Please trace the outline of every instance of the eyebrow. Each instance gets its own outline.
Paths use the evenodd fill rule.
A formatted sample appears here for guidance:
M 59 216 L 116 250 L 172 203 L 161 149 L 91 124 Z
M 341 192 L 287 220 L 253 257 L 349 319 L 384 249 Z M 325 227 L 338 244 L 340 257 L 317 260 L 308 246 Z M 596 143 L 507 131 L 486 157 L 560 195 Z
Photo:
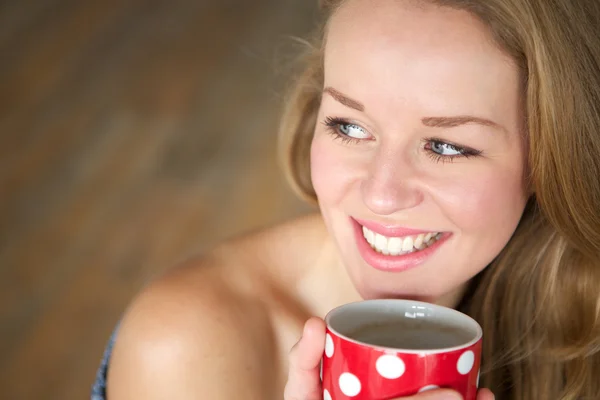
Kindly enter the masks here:
M 354 100 L 333 88 L 331 87 L 327 87 L 322 91 L 331 95 L 335 100 L 344 105 L 359 111 L 364 112 L 365 108 L 363 104 L 355 100 Z
M 473 123 L 479 124 L 485 126 L 496 128 L 500 130 L 505 131 L 504 127 L 488 119 L 472 116 L 464 115 L 466 116 L 440 117 L 428 117 L 422 118 L 422 123 L 426 126 L 431 127 L 450 128 L 466 124 Z
M 505 132 L 507 130 L 501 125 L 491 120 L 484 118 L 466 115 L 460 115 L 462 116 L 440 117 L 425 117 L 421 120 L 424 125 L 429 127 L 446 128 L 450 128 L 472 123 L 495 128 Z M 331 95 L 335 100 L 344 105 L 364 113 L 365 109 L 363 104 L 353 99 L 331 87 L 327 87 L 322 91 Z

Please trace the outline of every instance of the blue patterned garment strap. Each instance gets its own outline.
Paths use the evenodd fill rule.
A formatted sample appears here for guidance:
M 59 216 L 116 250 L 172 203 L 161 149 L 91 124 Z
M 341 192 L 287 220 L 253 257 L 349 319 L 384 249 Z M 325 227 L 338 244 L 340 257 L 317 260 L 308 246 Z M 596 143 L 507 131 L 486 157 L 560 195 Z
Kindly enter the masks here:
M 110 358 L 118 329 L 118 324 L 112 334 L 106 346 L 101 363 L 97 371 L 96 378 L 94 383 L 92 387 L 91 396 L 91 400 L 106 400 L 106 381 Z

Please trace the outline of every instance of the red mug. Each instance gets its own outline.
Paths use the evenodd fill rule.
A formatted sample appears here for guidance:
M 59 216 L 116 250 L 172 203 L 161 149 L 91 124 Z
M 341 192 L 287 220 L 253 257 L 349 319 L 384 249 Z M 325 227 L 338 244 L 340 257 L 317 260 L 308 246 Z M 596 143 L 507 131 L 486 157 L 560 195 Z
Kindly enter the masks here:
M 383 400 L 412 395 L 428 390 L 439 388 L 451 388 L 461 394 L 465 400 L 475 400 L 479 382 L 479 374 L 482 339 L 482 330 L 478 323 L 468 316 L 453 309 L 423 302 L 390 299 L 386 300 L 368 300 L 343 305 L 329 312 L 325 319 L 327 326 L 326 343 L 321 366 L 324 400 Z

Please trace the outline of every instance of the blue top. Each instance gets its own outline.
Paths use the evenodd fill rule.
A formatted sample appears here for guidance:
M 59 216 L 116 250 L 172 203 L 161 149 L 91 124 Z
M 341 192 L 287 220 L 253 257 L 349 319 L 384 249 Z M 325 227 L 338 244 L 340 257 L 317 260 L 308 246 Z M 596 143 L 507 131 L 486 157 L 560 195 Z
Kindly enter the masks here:
M 91 396 L 91 400 L 106 400 L 106 380 L 110 358 L 115 340 L 118 327 L 118 325 L 113 332 L 106 346 L 101 363 L 99 367 L 96 375 L 96 379 L 92 387 Z

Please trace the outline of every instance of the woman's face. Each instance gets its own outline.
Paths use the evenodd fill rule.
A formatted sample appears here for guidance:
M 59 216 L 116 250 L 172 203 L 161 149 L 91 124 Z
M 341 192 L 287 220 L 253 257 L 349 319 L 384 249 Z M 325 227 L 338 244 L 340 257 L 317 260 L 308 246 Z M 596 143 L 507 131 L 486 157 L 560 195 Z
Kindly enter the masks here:
M 334 16 L 329 27 L 325 52 L 325 81 L 321 107 L 311 151 L 312 180 L 326 224 L 336 243 L 342 260 L 355 286 L 364 298 L 385 297 L 403 297 L 434 301 L 459 295 L 466 282 L 489 264 L 508 242 L 518 223 L 526 203 L 526 148 L 520 92 L 521 85 L 518 68 L 494 43 L 484 25 L 467 12 L 427 5 L 416 6 L 414 1 L 382 0 L 349 0 Z

